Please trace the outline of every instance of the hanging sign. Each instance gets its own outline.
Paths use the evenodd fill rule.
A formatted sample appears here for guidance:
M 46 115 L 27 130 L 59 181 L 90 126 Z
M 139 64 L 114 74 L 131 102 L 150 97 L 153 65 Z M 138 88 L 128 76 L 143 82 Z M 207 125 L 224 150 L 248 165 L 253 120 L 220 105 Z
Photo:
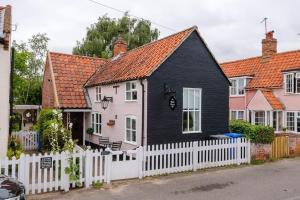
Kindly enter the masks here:
M 42 157 L 40 160 L 40 168 L 43 169 L 48 168 L 52 168 L 52 157 Z
M 169 108 L 170 106 L 171 110 L 175 110 L 175 109 L 177 106 L 177 101 L 175 97 L 173 96 L 171 96 L 169 100 Z

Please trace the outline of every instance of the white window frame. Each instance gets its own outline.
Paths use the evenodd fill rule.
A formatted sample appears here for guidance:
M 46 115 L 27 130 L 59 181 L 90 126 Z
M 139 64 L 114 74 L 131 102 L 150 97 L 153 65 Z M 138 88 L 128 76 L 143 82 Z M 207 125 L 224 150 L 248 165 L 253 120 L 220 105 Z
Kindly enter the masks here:
M 138 96 L 137 87 L 137 82 L 135 81 L 129 81 L 131 82 L 126 82 L 125 85 L 125 101 L 128 102 L 132 102 L 137 101 L 137 94 Z M 131 97 L 130 99 L 127 99 L 127 93 L 130 93 L 131 95 Z M 131 98 L 134 96 L 133 95 L 133 92 L 136 92 L 136 99 Z M 130 88 L 128 91 L 127 88 L 127 84 L 130 84 Z M 132 89 L 132 84 L 135 84 L 135 89 Z
M 298 87 L 298 84 L 300 84 L 300 77 L 300 72 L 298 71 L 294 71 L 296 72 L 292 72 L 286 73 L 284 75 L 284 88 L 285 94 L 300 94 L 300 89 L 297 88 L 300 88 L 300 85 Z
M 1 9 L 0 12 L 0 37 L 3 37 L 4 33 L 4 17 L 5 9 Z
M 95 102 L 101 102 L 102 98 L 101 100 L 102 91 L 102 88 L 100 86 L 96 86 L 95 89 Z
M 232 85 L 234 81 L 236 85 L 235 88 L 232 86 L 230 86 L 230 91 L 229 89 L 230 95 L 230 97 L 240 97 L 245 96 L 246 91 L 245 90 L 247 82 L 247 78 L 243 77 L 238 77 L 240 78 L 232 78 L 228 79 L 231 81 Z M 240 86 L 240 80 L 244 81 L 243 82 L 243 86 Z M 241 95 L 239 92 L 241 88 L 243 92 Z
M 261 125 L 266 126 L 267 122 L 267 115 L 266 111 L 262 111 L 264 110 L 260 111 L 254 111 L 254 124 L 257 125 Z M 260 117 L 258 118 L 263 119 L 263 123 L 261 124 L 262 123 L 257 123 L 256 118 L 257 120 L 256 114 L 259 113 L 261 113 L 259 112 L 264 113 L 263 116 L 264 117 Z
M 230 110 L 230 119 L 233 120 L 233 118 L 232 113 L 234 113 L 235 117 L 234 115 L 235 120 L 244 120 L 246 119 L 245 112 L 246 114 L 245 110 Z M 243 112 L 243 118 L 241 119 L 239 117 L 239 112 Z
M 183 88 L 183 102 L 184 100 L 184 90 L 187 90 L 187 108 L 186 110 L 183 105 L 182 109 L 182 132 L 183 134 L 196 133 L 202 133 L 202 128 L 201 124 L 202 118 L 202 88 Z M 185 131 L 183 126 L 184 122 L 184 113 L 187 112 L 189 116 L 189 113 L 192 112 L 192 113 L 199 112 L 199 122 L 198 120 L 199 126 L 199 130 L 194 130 L 190 131 L 191 130 Z M 194 101 L 193 99 L 194 105 L 192 109 L 190 109 L 188 103 L 189 105 L 189 92 L 191 89 L 194 93 L 193 98 L 194 96 Z M 196 109 L 196 104 L 195 91 L 198 90 L 199 92 L 199 110 Z M 188 116 L 187 121 L 187 127 L 189 127 L 189 118 Z M 193 117 L 195 120 L 195 115 Z M 195 129 L 195 125 L 194 128 Z
M 300 111 L 286 111 L 286 126 L 287 130 L 292 132 L 295 133 L 300 133 L 300 132 L 297 131 L 298 127 L 297 122 L 298 118 L 300 121 Z M 294 130 L 292 130 L 288 129 L 288 113 L 293 113 L 294 117 L 293 118 L 294 121 L 293 122 Z
M 124 129 L 125 127 L 125 133 L 124 142 L 129 144 L 136 145 L 137 145 L 137 121 L 137 117 L 133 115 L 126 115 L 125 118 L 125 124 Z M 129 137 L 133 138 L 133 131 L 135 131 L 135 139 L 136 141 L 131 141 L 127 140 L 127 130 L 131 131 L 130 132 L 130 134 L 131 136 Z M 131 121 L 130 120 L 131 125 L 130 126 L 132 127 L 128 128 L 127 127 L 127 121 L 128 117 Z M 132 124 L 132 120 L 135 120 L 135 129 L 133 129 Z
M 98 112 L 93 112 L 91 116 L 91 121 L 92 127 L 94 131 L 93 133 L 94 135 L 98 135 L 101 136 L 102 134 L 102 115 Z M 98 115 L 98 123 L 96 120 L 96 115 Z M 100 131 L 96 132 L 97 128 L 96 130 L 96 126 L 98 126 L 98 130 Z

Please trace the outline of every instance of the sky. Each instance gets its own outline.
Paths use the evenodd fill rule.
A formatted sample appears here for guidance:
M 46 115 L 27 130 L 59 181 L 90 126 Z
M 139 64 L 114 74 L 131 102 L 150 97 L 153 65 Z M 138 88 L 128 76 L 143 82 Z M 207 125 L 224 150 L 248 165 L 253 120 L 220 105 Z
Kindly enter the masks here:
M 278 39 L 278 52 L 300 49 L 300 14 L 299 10 L 300 6 L 300 1 L 296 0 L 183 0 L 151 0 L 94 0 L 120 10 L 129 11 L 130 14 L 144 18 L 172 29 L 172 30 L 159 26 L 153 25 L 160 30 L 160 38 L 190 27 L 196 25 L 211 51 L 219 62 L 241 59 L 253 56 L 257 56 L 261 55 L 261 41 L 264 37 L 265 31 L 264 23 L 260 23 L 264 17 L 268 17 L 267 24 L 268 31 L 275 30 L 274 36 Z M 33 34 L 42 33 L 46 33 L 50 39 L 49 44 L 49 50 L 58 52 L 71 53 L 73 48 L 76 44 L 76 40 L 80 40 L 86 35 L 86 28 L 97 21 L 98 17 L 106 14 L 110 17 L 115 18 L 120 18 L 123 14 L 94 3 L 89 0 L 0 0 L 0 5 L 10 4 L 13 8 L 13 24 L 17 24 L 17 30 L 13 32 L 13 40 L 19 41 L 27 41 Z

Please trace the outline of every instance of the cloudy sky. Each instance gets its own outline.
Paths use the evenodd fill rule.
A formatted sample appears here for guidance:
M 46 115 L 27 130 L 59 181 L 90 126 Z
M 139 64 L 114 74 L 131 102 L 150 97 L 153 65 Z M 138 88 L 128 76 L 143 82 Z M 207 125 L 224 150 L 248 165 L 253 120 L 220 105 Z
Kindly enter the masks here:
M 264 17 L 268 17 L 268 30 L 275 30 L 275 36 L 278 40 L 278 52 L 290 50 L 300 49 L 300 14 L 299 10 L 300 6 L 300 1 L 292 0 L 191 0 L 118 0 L 94 0 L 104 4 L 123 10 L 128 11 L 132 14 L 144 18 L 171 28 L 177 31 L 168 30 L 162 27 L 158 27 L 161 32 L 160 38 L 194 25 L 198 26 L 200 32 L 210 48 L 219 62 L 260 55 L 261 44 L 261 40 L 264 36 L 264 25 L 260 22 Z M 25 41 L 34 34 L 39 33 L 46 33 L 51 40 L 48 47 L 52 51 L 71 53 L 72 49 L 75 45 L 77 40 L 81 40 L 84 36 L 86 32 L 86 27 L 97 21 L 98 17 L 106 14 L 111 17 L 120 17 L 122 14 L 113 10 L 103 7 L 88 0 L 1 0 L 0 4 L 9 4 L 13 6 L 13 23 L 18 25 L 17 31 L 13 32 L 13 39 L 20 41 Z

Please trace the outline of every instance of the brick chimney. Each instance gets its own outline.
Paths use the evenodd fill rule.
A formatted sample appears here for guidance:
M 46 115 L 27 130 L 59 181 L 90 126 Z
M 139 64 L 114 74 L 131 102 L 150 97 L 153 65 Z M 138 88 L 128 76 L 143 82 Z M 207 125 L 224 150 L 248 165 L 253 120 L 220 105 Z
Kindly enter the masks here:
M 122 32 L 120 30 L 118 33 L 118 37 L 114 44 L 113 55 L 114 57 L 120 54 L 121 53 L 125 53 L 127 50 L 127 45 L 125 41 L 122 36 Z
M 271 58 L 273 55 L 277 53 L 277 39 L 273 38 L 273 35 L 274 31 L 271 31 L 266 33 L 266 38 L 262 40 L 262 58 L 265 59 Z

